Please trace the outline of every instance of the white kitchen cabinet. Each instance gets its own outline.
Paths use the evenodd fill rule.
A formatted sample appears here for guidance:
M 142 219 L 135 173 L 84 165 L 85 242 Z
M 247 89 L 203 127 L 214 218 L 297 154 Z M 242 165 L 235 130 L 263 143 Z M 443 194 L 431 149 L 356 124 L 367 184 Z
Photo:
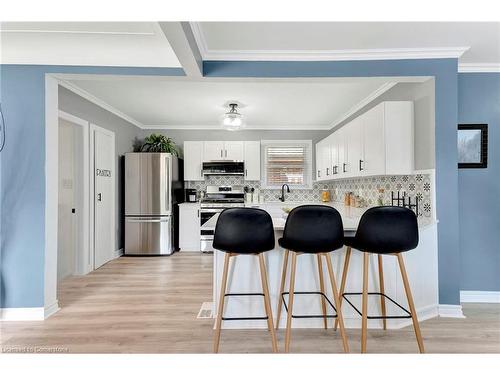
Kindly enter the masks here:
M 377 106 L 363 115 L 363 145 L 364 151 L 362 161 L 362 175 L 382 175 L 386 173 L 385 156 L 385 141 L 384 118 L 384 105 L 380 106 Z
M 400 175 L 414 173 L 414 126 L 413 101 L 395 101 L 393 102 L 383 102 L 346 124 L 340 129 L 316 144 L 316 175 L 318 181 L 354 177 L 384 175 Z
M 225 155 L 224 142 L 222 141 L 205 141 L 204 143 L 203 141 L 204 147 L 204 151 L 203 160 L 206 161 L 214 161 L 223 160 L 225 159 Z
M 244 160 L 244 142 L 242 141 L 227 141 L 225 142 L 224 143 L 224 159 L 227 160 L 235 160 L 239 161 Z
M 244 141 L 244 156 L 245 172 L 244 179 L 247 181 L 260 181 L 261 175 L 261 145 L 260 141 Z
M 181 251 L 187 251 L 200 252 L 200 205 L 195 203 L 184 203 L 179 205 L 179 246 Z
M 361 166 L 363 158 L 363 126 L 364 124 L 361 117 L 359 117 L 350 122 L 346 127 L 345 132 L 345 139 L 347 143 L 347 152 L 346 169 L 345 167 L 346 173 L 343 175 L 346 177 L 355 177 L 360 175 L 361 170 Z
M 244 141 L 204 141 L 204 161 L 236 160 L 243 160 L 244 156 Z
M 200 141 L 184 141 L 184 181 L 201 181 L 205 179 L 202 173 L 202 167 L 204 146 L 204 142 Z

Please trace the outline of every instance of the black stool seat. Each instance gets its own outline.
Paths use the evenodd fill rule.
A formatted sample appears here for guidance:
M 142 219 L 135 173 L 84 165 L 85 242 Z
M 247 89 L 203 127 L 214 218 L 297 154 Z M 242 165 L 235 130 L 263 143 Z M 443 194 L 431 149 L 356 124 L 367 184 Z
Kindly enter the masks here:
M 279 245 L 284 248 L 292 251 L 312 254 L 329 252 L 343 247 L 343 226 L 341 217 L 338 211 L 332 207 L 320 205 L 303 205 L 293 209 L 289 214 L 285 225 L 283 237 L 278 240 Z
M 417 218 L 414 212 L 408 208 L 387 206 L 369 208 L 362 216 L 354 237 L 344 236 L 344 245 L 366 252 L 379 254 L 398 253 L 408 251 L 416 248 L 419 242 Z
M 220 213 L 215 230 L 213 244 L 213 248 L 226 252 L 238 254 L 256 254 L 271 250 L 275 247 L 275 241 L 273 225 L 271 216 L 264 210 L 253 208 L 228 208 Z

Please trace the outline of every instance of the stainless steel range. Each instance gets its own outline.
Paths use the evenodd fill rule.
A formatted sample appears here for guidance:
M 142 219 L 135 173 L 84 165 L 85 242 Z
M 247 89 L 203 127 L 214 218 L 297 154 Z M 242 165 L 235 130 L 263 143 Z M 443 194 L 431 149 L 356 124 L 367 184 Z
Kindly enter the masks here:
M 202 252 L 213 252 L 212 244 L 214 232 L 213 230 L 204 230 L 202 225 L 215 215 L 227 208 L 238 207 L 244 207 L 244 192 L 241 186 L 207 186 L 205 196 L 200 203 L 200 213 L 201 235 L 200 239 L 201 241 L 200 248 Z

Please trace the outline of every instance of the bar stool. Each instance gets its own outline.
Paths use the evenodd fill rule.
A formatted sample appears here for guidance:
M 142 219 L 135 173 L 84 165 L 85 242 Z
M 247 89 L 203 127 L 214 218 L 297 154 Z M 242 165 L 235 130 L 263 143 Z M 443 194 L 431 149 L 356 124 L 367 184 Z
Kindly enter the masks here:
M 354 237 L 345 237 L 344 243 L 347 247 L 340 289 L 340 294 L 355 310 L 362 318 L 361 352 L 366 353 L 367 329 L 367 319 L 383 319 L 383 329 L 386 330 L 386 319 L 405 318 L 412 318 L 415 333 L 420 353 L 425 353 L 416 312 L 402 255 L 401 253 L 416 248 L 419 240 L 417 219 L 415 213 L 408 208 L 387 206 L 385 207 L 374 207 L 367 210 L 362 216 L 358 228 Z M 391 255 L 397 257 L 407 299 L 410 310 L 409 311 L 385 294 L 382 259 L 382 255 Z M 352 247 L 363 252 L 363 293 L 344 293 Z M 369 259 L 370 254 L 377 254 L 378 260 L 379 283 L 380 293 L 368 293 L 368 281 Z M 367 316 L 367 301 L 368 295 L 380 295 L 381 316 Z M 407 316 L 386 316 L 385 300 L 386 298 L 405 312 Z M 347 299 L 348 295 L 362 295 L 362 310 L 361 312 Z M 335 330 L 338 325 L 335 321 Z
M 289 214 L 284 229 L 283 238 L 279 238 L 279 245 L 285 250 L 277 314 L 277 329 L 280 321 L 282 303 L 287 311 L 287 322 L 285 340 L 285 352 L 289 351 L 291 335 L 291 324 L 292 318 L 315 318 L 322 317 L 324 321 L 324 327 L 327 328 L 327 318 L 338 318 L 344 351 L 349 352 L 348 344 L 340 308 L 340 301 L 329 253 L 343 247 L 343 226 L 340 214 L 332 207 L 320 205 L 305 205 L 294 208 Z M 295 283 L 297 256 L 302 254 L 311 254 L 316 255 L 318 266 L 320 292 L 295 292 Z M 322 308 L 322 315 L 293 316 L 294 294 L 317 294 L 321 296 Z M 325 295 L 322 266 L 322 256 L 325 257 L 334 298 L 336 309 Z M 292 252 L 291 269 L 289 288 L 289 292 L 285 293 L 284 290 L 287 273 L 288 259 L 290 250 Z M 326 302 L 334 309 L 335 315 L 326 315 Z M 288 307 L 283 296 L 289 294 Z
M 220 213 L 215 230 L 213 244 L 213 248 L 225 252 L 223 272 L 214 340 L 214 353 L 218 353 L 222 320 L 267 320 L 269 330 L 271 335 L 273 352 L 278 351 L 270 301 L 264 258 L 262 253 L 274 249 L 275 245 L 274 229 L 271 217 L 265 210 L 252 208 L 229 208 Z M 226 293 L 226 288 L 230 258 L 239 255 L 254 255 L 259 257 L 260 274 L 263 293 Z M 266 313 L 265 317 L 223 318 L 225 297 L 236 296 L 263 296 Z

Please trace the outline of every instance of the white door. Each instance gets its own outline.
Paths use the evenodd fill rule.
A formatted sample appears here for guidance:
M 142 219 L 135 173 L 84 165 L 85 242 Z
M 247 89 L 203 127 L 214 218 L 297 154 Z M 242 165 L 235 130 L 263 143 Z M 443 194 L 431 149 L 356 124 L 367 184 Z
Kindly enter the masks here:
M 75 230 L 76 213 L 75 209 L 76 205 L 75 182 L 76 169 L 75 160 L 75 134 L 78 129 L 78 126 L 59 118 L 59 133 L 58 174 L 59 180 L 58 209 L 58 236 L 57 279 L 59 281 L 75 273 L 75 263 L 77 244 L 77 234 Z
M 245 171 L 245 175 L 244 179 L 248 181 L 260 181 L 261 175 L 260 171 L 261 165 L 261 145 L 260 141 L 244 141 L 244 155 Z
M 362 174 L 369 176 L 370 175 L 381 175 L 385 174 L 385 160 L 386 156 L 385 151 L 384 111 L 384 105 L 378 105 L 363 115 L 364 150 L 363 155 L 362 169 Z
M 98 268 L 113 258 L 115 247 L 116 230 L 115 225 L 115 172 L 115 138 L 114 133 L 102 128 L 92 125 L 94 158 L 94 269 Z
M 204 147 L 203 160 L 206 161 L 210 161 L 223 160 L 224 158 L 224 142 L 222 141 L 205 141 L 204 143 Z
M 237 160 L 239 161 L 244 160 L 244 142 L 242 141 L 228 141 L 224 143 L 224 159 L 229 160 Z
M 204 177 L 202 171 L 203 152 L 204 142 L 200 141 L 184 141 L 184 181 L 196 181 L 200 180 L 203 181 Z

